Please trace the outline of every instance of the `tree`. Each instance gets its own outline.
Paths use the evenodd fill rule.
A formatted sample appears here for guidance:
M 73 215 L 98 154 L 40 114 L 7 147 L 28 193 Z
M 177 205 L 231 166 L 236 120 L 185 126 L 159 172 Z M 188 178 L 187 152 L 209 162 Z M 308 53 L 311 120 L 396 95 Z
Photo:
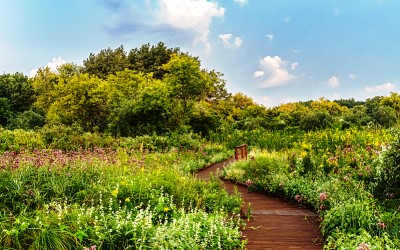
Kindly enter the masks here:
M 157 133 L 158 134 L 163 133 L 171 129 L 170 123 L 173 107 L 171 95 L 172 88 L 164 82 L 155 79 L 151 82 L 147 82 L 138 88 L 137 94 L 130 99 L 126 99 L 117 107 L 113 111 L 112 119 L 109 125 L 110 131 L 114 134 L 122 136 L 132 136 Z
M 101 51 L 97 54 L 91 53 L 87 59 L 83 63 L 84 66 L 83 69 L 84 72 L 89 74 L 94 75 L 102 79 L 107 78 L 109 74 L 114 74 L 117 72 L 122 71 L 127 68 L 129 68 L 129 61 L 125 51 L 122 45 L 114 50 L 109 48 Z
M 161 66 L 164 64 L 168 63 L 168 62 L 173 54 L 181 54 L 179 48 L 167 48 L 164 43 L 160 42 L 155 46 L 150 46 L 150 43 L 142 45 L 139 49 L 135 48 L 130 51 L 128 57 L 130 63 L 129 68 L 136 71 L 146 73 L 153 73 L 154 78 L 158 79 L 162 79 L 164 77 L 165 71 Z
M 46 113 L 52 104 L 57 98 L 57 94 L 55 92 L 55 87 L 60 81 L 64 82 L 67 78 L 66 77 L 60 78 L 56 72 L 52 72 L 49 67 L 43 67 L 45 68 L 40 68 L 35 76 L 32 80 L 32 85 L 36 93 L 36 100 L 34 105 L 38 108 L 44 110 Z
M 227 90 L 226 87 L 226 81 L 222 78 L 223 74 L 214 70 L 210 71 L 208 74 L 210 78 L 211 83 L 207 93 L 206 96 L 207 101 L 212 102 L 225 99 L 230 97 L 230 95 Z
M 111 110 L 110 101 L 110 95 L 111 91 L 107 82 L 95 76 L 91 76 L 88 74 L 79 74 L 71 77 L 67 82 L 60 80 L 58 84 L 55 86 L 54 93 L 56 99 L 51 105 L 47 113 L 47 118 L 50 123 L 70 125 L 76 123 L 82 127 L 86 131 L 94 131 L 98 130 L 102 131 L 106 128 L 109 115 Z
M 12 116 L 11 106 L 8 99 L 6 98 L 0 98 L 0 126 L 5 127 L 8 123 Z
M 28 79 L 28 77 L 21 73 L 17 73 L 11 74 L 6 74 L 0 75 L 0 98 L 4 98 L 8 99 L 11 110 L 12 113 L 18 112 L 22 112 L 26 110 L 30 109 L 35 100 L 35 93 L 31 83 Z
M 168 63 L 163 65 L 162 68 L 166 73 L 163 80 L 172 87 L 172 95 L 174 98 L 176 104 L 175 108 L 176 112 L 176 121 L 180 124 L 186 124 L 189 112 L 195 102 L 204 99 L 209 90 L 211 83 L 209 75 L 204 71 L 200 69 L 200 62 L 196 59 L 187 55 L 182 55 L 174 54 L 171 58 Z
M 397 115 L 397 117 L 400 117 L 400 95 L 397 93 L 392 92 L 389 96 L 383 97 L 380 102 L 380 105 L 385 106 L 391 107 L 392 108 L 396 111 Z

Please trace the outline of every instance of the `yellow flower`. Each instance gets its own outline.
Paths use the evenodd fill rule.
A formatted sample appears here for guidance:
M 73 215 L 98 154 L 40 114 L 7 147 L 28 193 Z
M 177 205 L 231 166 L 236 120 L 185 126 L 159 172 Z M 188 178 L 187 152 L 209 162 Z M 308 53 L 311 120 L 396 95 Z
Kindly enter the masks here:
M 127 182 L 125 181 L 121 181 L 120 185 L 121 183 L 121 186 L 126 186 L 127 184 Z
M 116 189 L 112 191 L 111 194 L 115 197 L 117 197 L 118 193 L 118 189 Z
M 164 208 L 164 212 L 168 212 L 170 209 L 171 208 L 165 207 Z
M 128 196 L 125 200 L 125 202 L 130 202 L 131 201 L 129 197 Z

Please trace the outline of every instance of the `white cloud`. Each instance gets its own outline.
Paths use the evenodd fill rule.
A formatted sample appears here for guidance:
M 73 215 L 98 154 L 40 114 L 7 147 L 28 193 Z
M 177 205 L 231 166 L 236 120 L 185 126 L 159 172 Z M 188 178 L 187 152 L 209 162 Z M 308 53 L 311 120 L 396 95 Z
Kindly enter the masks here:
M 241 6 L 239 7 L 242 7 L 247 4 L 248 0 L 235 0 L 233 1 Z
M 297 66 L 298 66 L 298 62 L 295 62 L 291 64 L 291 70 L 296 70 Z
M 286 17 L 282 20 L 286 23 L 289 23 L 291 19 L 290 17 Z
M 232 38 L 232 34 L 221 34 L 217 37 L 223 42 L 223 45 L 229 47 L 230 45 L 230 39 Z
M 266 36 L 269 41 L 272 41 L 274 37 L 274 35 L 272 34 L 267 34 Z
M 196 43 L 200 42 L 206 44 L 208 41 L 208 36 L 210 32 L 210 27 L 213 17 L 222 17 L 225 13 L 225 8 L 220 7 L 217 2 L 210 2 L 206 0 L 158 0 L 158 7 L 157 14 L 158 24 L 161 26 L 166 25 L 176 29 L 187 31 L 195 34 L 194 42 Z
M 297 76 L 291 75 L 288 71 L 287 67 L 289 62 L 283 60 L 278 56 L 270 57 L 272 56 L 267 56 L 259 61 L 259 66 L 266 76 L 266 78 L 262 83 L 261 87 L 268 88 L 285 85 L 291 80 Z M 260 76 L 260 73 L 255 74 Z
M 391 83 L 392 82 L 388 82 L 380 85 L 370 86 L 366 86 L 365 90 L 369 93 L 380 94 L 384 95 L 385 94 L 389 94 L 389 93 L 394 91 L 395 89 L 395 84 Z
M 328 80 L 328 84 L 333 88 L 335 88 L 339 87 L 340 83 L 339 79 L 335 76 L 333 76 Z
M 232 46 L 231 42 L 230 42 L 232 38 L 232 34 L 220 34 L 218 37 L 222 42 L 225 47 L 230 47 Z M 239 47 L 243 44 L 243 40 L 239 37 L 236 37 L 233 44 L 235 47 Z
M 293 50 L 293 53 L 300 54 L 302 52 L 299 50 L 295 50 L 297 49 Z
M 265 71 L 256 71 L 253 73 L 253 77 L 256 78 L 262 77 L 265 73 L 263 72 Z
M 48 62 L 45 67 L 47 67 L 53 72 L 57 72 L 57 68 L 62 65 L 68 63 L 65 59 L 62 59 L 62 57 L 53 57 L 51 62 Z M 34 77 L 36 74 L 38 70 L 38 68 L 34 68 L 36 69 L 32 69 L 29 74 L 29 77 Z
M 240 37 L 236 37 L 235 39 L 235 43 L 234 43 L 236 47 L 240 47 L 243 43 L 243 41 Z
M 349 74 L 349 78 L 352 79 L 356 79 L 358 76 L 355 74 Z

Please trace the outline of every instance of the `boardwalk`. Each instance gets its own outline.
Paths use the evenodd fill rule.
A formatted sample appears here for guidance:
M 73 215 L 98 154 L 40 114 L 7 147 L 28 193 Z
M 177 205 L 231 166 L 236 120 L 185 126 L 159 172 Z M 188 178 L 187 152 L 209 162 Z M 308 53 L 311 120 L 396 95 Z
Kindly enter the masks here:
M 268 196 L 262 193 L 250 192 L 244 187 L 239 185 L 237 186 L 229 182 L 224 181 L 224 186 L 227 191 L 232 193 L 235 187 L 241 194 L 244 201 L 243 208 L 245 211 L 249 202 L 251 204 L 252 218 L 247 224 L 246 228 L 243 230 L 243 234 L 248 241 L 247 247 L 249 250 L 258 249 L 286 250 L 289 249 L 322 249 L 322 237 L 319 228 L 318 217 L 314 212 L 300 207 L 283 200 L 279 198 Z M 232 159 L 216 164 L 197 173 L 198 178 L 206 180 L 210 177 L 210 174 L 215 173 L 225 165 L 229 164 L 234 159 Z

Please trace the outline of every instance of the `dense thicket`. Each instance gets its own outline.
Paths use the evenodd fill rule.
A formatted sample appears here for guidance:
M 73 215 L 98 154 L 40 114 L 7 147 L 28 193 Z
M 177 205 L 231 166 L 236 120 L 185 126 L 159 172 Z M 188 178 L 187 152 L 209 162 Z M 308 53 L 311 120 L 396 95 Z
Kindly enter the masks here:
M 20 73 L 0 75 L 0 126 L 12 129 L 18 128 L 29 129 L 56 125 L 77 126 L 88 132 L 103 132 L 120 136 L 134 136 L 148 134 L 161 134 L 177 131 L 192 131 L 206 136 L 219 128 L 247 130 L 261 127 L 267 129 L 277 130 L 298 129 L 306 131 L 321 129 L 329 127 L 342 128 L 368 126 L 379 126 L 388 127 L 393 125 L 398 121 L 400 112 L 400 94 L 394 93 L 385 97 L 380 96 L 364 101 L 356 101 L 352 99 L 344 99 L 332 101 L 322 98 L 313 101 L 289 103 L 268 109 L 256 103 L 250 98 L 241 93 L 232 95 L 228 93 L 222 73 L 203 69 L 198 58 L 181 52 L 179 48 L 168 48 L 161 42 L 156 45 L 147 44 L 126 52 L 123 46 L 113 49 L 108 48 L 97 53 L 91 53 L 81 66 L 72 63 L 63 65 L 54 73 L 47 67 L 39 69 L 35 77 L 30 78 Z

